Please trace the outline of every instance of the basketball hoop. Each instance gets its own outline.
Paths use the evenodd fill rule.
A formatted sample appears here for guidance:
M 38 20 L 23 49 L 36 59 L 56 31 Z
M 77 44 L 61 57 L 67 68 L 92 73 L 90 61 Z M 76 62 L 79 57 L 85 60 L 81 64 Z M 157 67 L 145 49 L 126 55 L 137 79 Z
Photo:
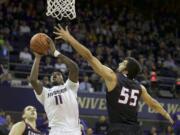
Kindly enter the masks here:
M 76 18 L 75 5 L 75 0 L 47 0 L 47 10 L 46 14 L 47 16 L 51 16 L 58 19 L 58 20 L 62 20 L 63 17 L 68 18 L 71 20 L 75 18 Z

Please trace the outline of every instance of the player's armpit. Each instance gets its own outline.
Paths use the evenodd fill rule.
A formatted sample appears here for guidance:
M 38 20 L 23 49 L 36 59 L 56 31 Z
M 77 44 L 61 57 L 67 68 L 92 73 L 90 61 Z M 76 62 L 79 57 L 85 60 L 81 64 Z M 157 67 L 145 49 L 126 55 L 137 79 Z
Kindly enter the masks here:
M 10 132 L 9 131 L 9 135 L 23 135 L 23 133 L 25 129 L 25 123 L 23 122 L 19 122 L 14 125 L 13 126 Z
M 92 58 L 88 60 L 89 63 L 95 72 L 99 75 L 106 81 L 113 81 L 111 80 L 115 79 L 116 75 L 113 70 L 106 66 L 101 63 L 97 58 L 93 56 Z

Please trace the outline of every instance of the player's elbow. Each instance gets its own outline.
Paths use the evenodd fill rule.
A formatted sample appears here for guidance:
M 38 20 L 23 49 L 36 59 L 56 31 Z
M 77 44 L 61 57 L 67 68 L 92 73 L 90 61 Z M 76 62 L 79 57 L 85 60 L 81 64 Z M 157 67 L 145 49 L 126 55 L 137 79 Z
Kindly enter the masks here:
M 91 60 L 93 57 L 92 53 L 88 50 L 84 56 L 87 61 Z

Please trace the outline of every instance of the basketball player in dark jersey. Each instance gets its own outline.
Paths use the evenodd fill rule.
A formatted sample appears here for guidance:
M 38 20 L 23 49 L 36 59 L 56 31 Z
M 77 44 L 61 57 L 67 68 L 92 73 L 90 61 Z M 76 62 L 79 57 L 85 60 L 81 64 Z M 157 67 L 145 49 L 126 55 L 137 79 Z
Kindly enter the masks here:
M 10 135 L 44 135 L 39 131 L 38 131 L 36 127 L 36 123 L 37 115 L 36 108 L 32 106 L 27 106 L 26 108 L 25 106 L 22 116 L 23 120 L 14 124 L 9 134 Z
M 137 107 L 139 99 L 142 98 L 145 103 L 150 107 L 161 114 L 162 115 L 168 120 L 172 123 L 173 123 L 173 121 L 170 116 L 163 108 L 158 101 L 157 101 L 150 96 L 147 92 L 146 88 L 142 85 L 136 82 L 134 79 L 139 72 L 140 72 L 141 68 L 140 64 L 133 58 L 130 57 L 125 59 L 122 63 L 120 63 L 118 68 L 117 71 L 114 71 L 108 67 L 104 65 L 95 57 L 92 54 L 87 48 L 80 43 L 69 33 L 68 29 L 64 30 L 61 26 L 55 27 L 56 30 L 57 31 L 53 33 L 57 35 L 56 39 L 62 39 L 69 43 L 84 59 L 88 61 L 88 62 L 95 72 L 103 78 L 107 87 L 107 92 L 106 96 L 107 100 L 107 104 L 108 114 L 110 122 L 110 127 L 108 133 L 108 135 L 141 135 L 142 133 L 137 120 L 137 114 L 138 110 Z

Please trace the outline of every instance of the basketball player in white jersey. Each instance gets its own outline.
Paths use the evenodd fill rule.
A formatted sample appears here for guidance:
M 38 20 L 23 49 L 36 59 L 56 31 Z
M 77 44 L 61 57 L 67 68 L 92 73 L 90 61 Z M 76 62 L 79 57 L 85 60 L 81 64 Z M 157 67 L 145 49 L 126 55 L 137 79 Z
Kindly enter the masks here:
M 43 87 L 41 83 L 38 79 L 39 66 L 40 62 L 42 56 L 36 53 L 33 54 L 35 54 L 35 58 L 34 63 L 31 70 L 30 78 L 30 82 L 33 88 L 34 88 L 35 94 L 39 102 L 43 105 L 49 121 L 49 127 L 51 128 L 50 133 L 49 135 L 81 135 L 79 120 L 79 113 L 77 99 L 77 92 L 79 85 L 78 78 L 79 70 L 77 64 L 73 61 L 56 50 L 55 46 L 52 40 L 53 39 L 48 39 L 48 40 L 50 47 L 50 51 L 53 56 L 61 59 L 62 63 L 64 63 L 67 65 L 69 72 L 68 78 L 64 83 L 63 76 L 60 71 L 56 71 L 52 73 L 51 80 L 53 86 L 50 88 Z

